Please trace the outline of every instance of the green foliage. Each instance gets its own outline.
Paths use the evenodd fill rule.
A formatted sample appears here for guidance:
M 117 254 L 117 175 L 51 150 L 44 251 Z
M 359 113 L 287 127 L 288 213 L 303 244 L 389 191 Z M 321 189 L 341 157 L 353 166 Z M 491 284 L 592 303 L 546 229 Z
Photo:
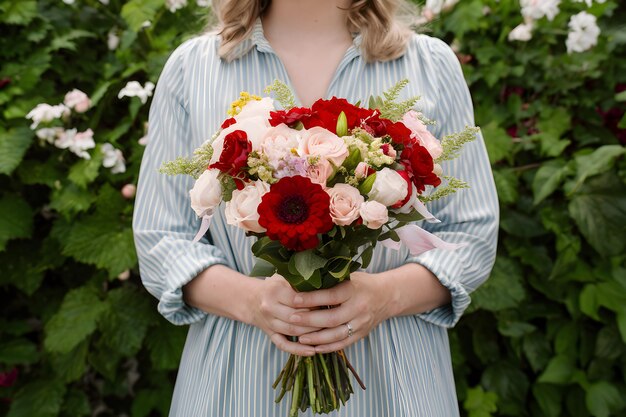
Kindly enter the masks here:
M 473 295 L 469 312 L 451 334 L 458 393 L 465 415 L 576 417 L 626 415 L 625 391 L 626 357 L 626 268 L 626 219 L 624 215 L 626 190 L 626 126 L 620 125 L 626 111 L 626 61 L 615 58 L 626 53 L 626 40 L 622 34 L 626 10 L 618 1 L 595 2 L 588 8 L 585 2 L 561 1 L 555 19 L 536 19 L 529 42 L 511 41 L 506 37 L 513 28 L 523 22 L 518 1 L 470 0 L 459 2 L 427 25 L 435 36 L 454 44 L 472 94 L 477 126 L 481 126 L 500 199 L 501 217 L 498 254 L 492 276 Z M 601 30 L 598 45 L 583 53 L 567 53 L 565 45 L 570 17 L 583 10 L 596 16 Z
M 410 81 L 406 79 L 399 81 L 387 91 L 383 92 L 383 97 L 375 96 L 370 97 L 369 106 L 372 109 L 379 109 L 381 117 L 396 121 L 400 120 L 406 112 L 414 108 L 420 97 L 412 97 L 402 101 L 398 100 L 402 91 Z
M 275 100 L 286 110 L 296 107 L 296 103 L 294 94 L 290 87 L 283 82 L 277 79 L 273 83 L 265 88 L 264 92 L 267 94 L 273 93 L 276 95 Z
M 210 143 L 207 142 L 195 150 L 193 157 L 189 158 L 180 157 L 173 161 L 165 161 L 159 171 L 164 174 L 171 175 L 189 175 L 196 179 L 207 169 L 210 160 L 213 154 L 213 149 Z

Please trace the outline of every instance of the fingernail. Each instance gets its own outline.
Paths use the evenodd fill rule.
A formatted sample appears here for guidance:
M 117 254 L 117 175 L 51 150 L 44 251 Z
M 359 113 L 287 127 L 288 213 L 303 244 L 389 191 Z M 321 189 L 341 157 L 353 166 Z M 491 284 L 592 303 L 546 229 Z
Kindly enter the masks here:
M 314 356 L 316 354 L 315 350 L 308 350 L 304 353 L 309 356 Z
M 294 304 L 302 304 L 303 302 L 303 298 L 300 296 L 296 296 L 294 299 Z
M 299 338 L 299 340 L 301 343 L 307 344 L 311 342 L 309 338 L 303 337 Z
M 290 319 L 291 322 L 300 322 L 301 318 L 301 316 L 297 315 L 292 315 Z

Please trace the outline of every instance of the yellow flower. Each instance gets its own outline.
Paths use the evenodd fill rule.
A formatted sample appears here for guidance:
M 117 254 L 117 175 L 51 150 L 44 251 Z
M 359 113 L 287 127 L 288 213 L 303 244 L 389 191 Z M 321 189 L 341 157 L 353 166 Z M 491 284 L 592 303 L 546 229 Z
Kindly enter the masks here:
M 232 102 L 227 113 L 231 117 L 233 117 L 240 113 L 243 107 L 249 102 L 253 100 L 261 100 L 261 97 L 255 95 L 251 95 L 250 93 L 244 91 L 240 93 L 240 98 Z

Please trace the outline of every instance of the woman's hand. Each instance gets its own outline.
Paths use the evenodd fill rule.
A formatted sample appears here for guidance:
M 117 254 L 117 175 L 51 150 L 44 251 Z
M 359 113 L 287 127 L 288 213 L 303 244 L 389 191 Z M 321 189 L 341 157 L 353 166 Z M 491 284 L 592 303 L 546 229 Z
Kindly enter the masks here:
M 369 334 L 371 330 L 384 320 L 391 317 L 392 293 L 385 288 L 385 281 L 376 276 L 363 272 L 353 272 L 350 279 L 332 288 L 305 293 L 295 293 L 292 303 L 296 307 L 305 308 L 309 311 L 297 311 L 285 320 L 292 325 L 305 327 L 322 328 L 303 335 L 299 338 L 301 344 L 315 346 L 315 352 L 322 353 L 336 351 L 343 349 Z M 336 306 L 330 309 L 316 309 L 321 306 Z
M 263 330 L 277 347 L 286 352 L 304 356 L 313 356 L 316 352 L 314 347 L 289 340 L 288 336 L 297 336 L 321 330 L 320 326 L 313 326 L 293 323 L 288 320 L 295 314 L 309 313 L 309 309 L 296 306 L 293 302 L 298 294 L 282 276 L 276 274 L 264 280 L 258 280 L 258 287 L 255 291 L 256 295 L 253 299 L 250 323 Z

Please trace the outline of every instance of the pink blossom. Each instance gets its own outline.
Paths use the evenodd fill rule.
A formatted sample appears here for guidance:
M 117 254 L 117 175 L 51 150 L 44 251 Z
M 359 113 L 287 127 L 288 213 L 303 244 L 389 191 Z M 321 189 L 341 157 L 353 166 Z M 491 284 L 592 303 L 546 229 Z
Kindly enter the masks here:
M 91 101 L 87 95 L 83 92 L 77 89 L 74 89 L 65 95 L 64 101 L 64 105 L 78 113 L 83 113 L 87 111 L 91 105 Z
M 442 154 L 443 150 L 439 141 L 428 131 L 427 127 L 419 118 L 419 114 L 415 111 L 411 110 L 404 115 L 402 121 L 412 132 L 412 137 L 418 140 L 422 146 L 426 148 L 434 160 Z

